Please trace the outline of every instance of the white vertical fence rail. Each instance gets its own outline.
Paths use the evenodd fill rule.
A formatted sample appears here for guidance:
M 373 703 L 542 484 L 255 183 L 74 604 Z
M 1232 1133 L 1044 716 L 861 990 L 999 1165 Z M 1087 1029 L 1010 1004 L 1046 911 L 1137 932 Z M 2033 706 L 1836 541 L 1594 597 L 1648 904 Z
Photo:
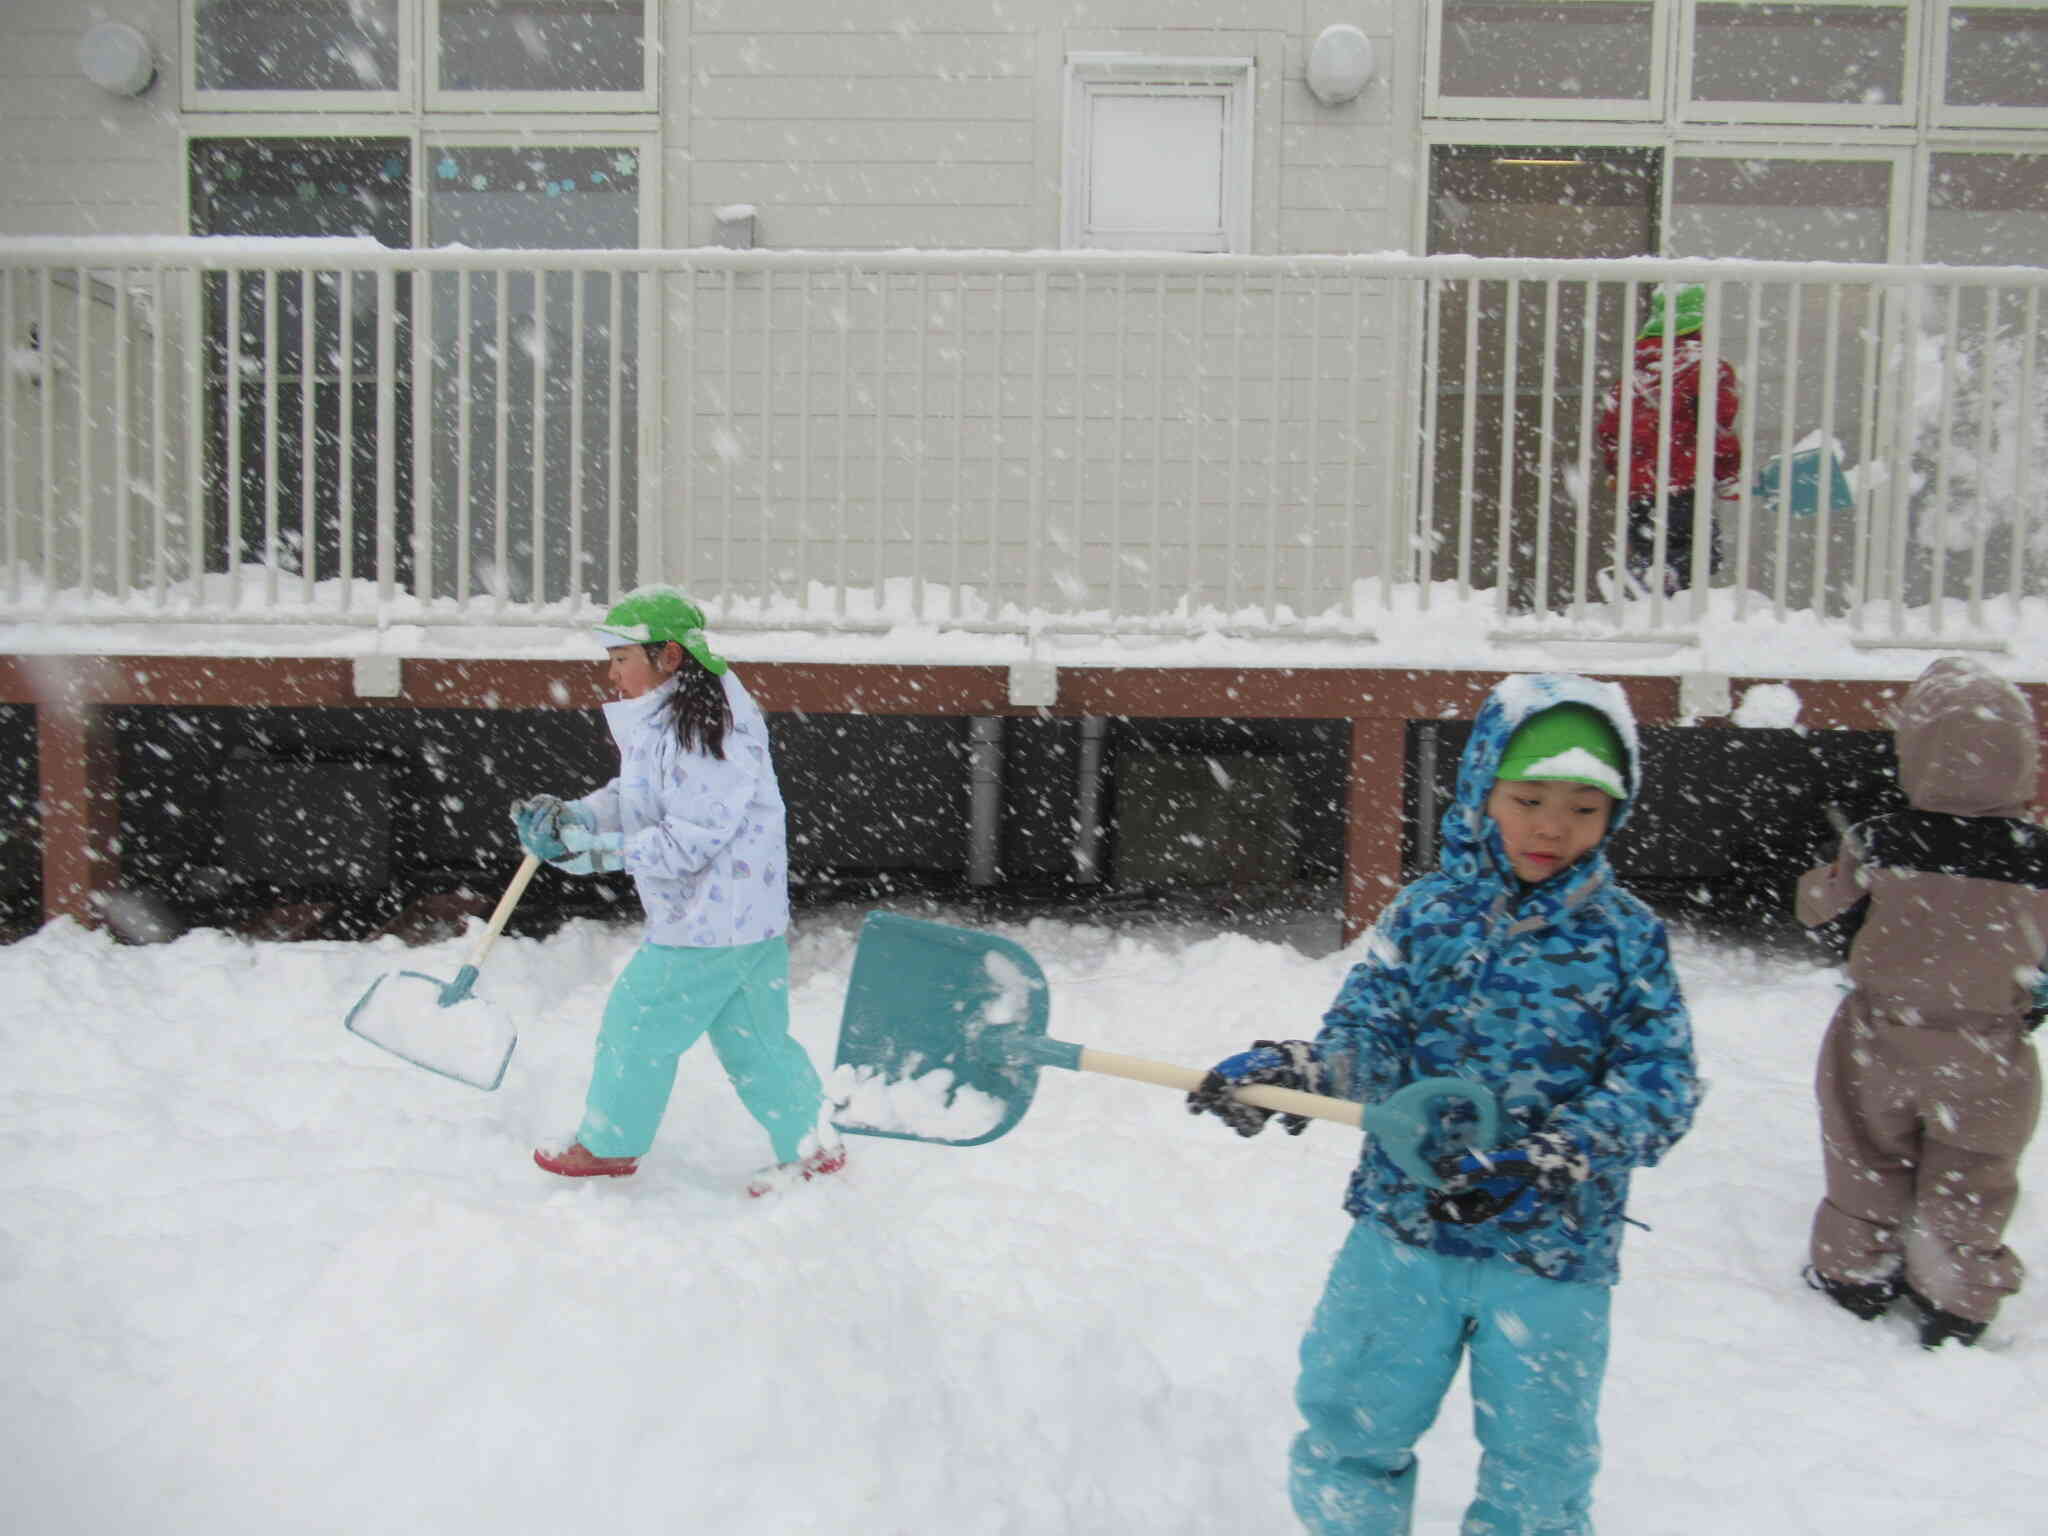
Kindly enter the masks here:
M 59 621 L 121 614 L 275 622 L 560 624 L 650 579 L 684 582 L 725 626 L 833 629 L 920 623 L 971 630 L 1366 635 L 1399 605 L 1476 603 L 1499 631 L 1622 635 L 1805 613 L 1851 629 L 1861 644 L 1992 644 L 2048 593 L 2040 298 L 2048 271 L 1716 262 L 1509 262 L 1458 258 L 899 253 L 385 251 L 360 242 L 135 242 L 122 248 L 0 241 L 0 480 L 4 608 Z M 1717 481 L 1714 411 L 1667 432 L 1697 358 L 1709 405 L 1717 360 L 1735 369 L 1742 473 Z M 1705 284 L 1703 331 L 1645 346 L 1657 377 L 1620 391 L 1660 284 Z M 1689 530 L 1654 496 L 1630 507 L 1629 474 L 1646 454 L 1666 488 L 1695 494 Z

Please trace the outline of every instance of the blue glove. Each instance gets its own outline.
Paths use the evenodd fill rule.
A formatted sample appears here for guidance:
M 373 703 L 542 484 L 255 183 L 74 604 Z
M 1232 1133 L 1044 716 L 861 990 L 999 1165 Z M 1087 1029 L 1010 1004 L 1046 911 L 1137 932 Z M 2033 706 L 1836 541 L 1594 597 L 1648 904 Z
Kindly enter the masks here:
M 1543 1203 L 1568 1193 L 1591 1174 L 1588 1156 L 1572 1138 L 1555 1132 L 1537 1132 L 1509 1145 L 1486 1152 L 1474 1150 L 1443 1159 L 1436 1167 L 1446 1183 L 1429 1195 L 1430 1215 L 1436 1220 L 1464 1226 L 1498 1219 L 1511 1224 L 1533 1219 Z
M 557 796 L 544 794 L 513 801 L 511 814 L 522 850 L 550 863 L 565 856 L 569 851 L 561 840 L 561 823 L 567 808 Z
M 1308 1041 L 1260 1041 L 1250 1050 L 1226 1058 L 1209 1071 L 1200 1086 L 1188 1094 L 1186 1102 L 1190 1114 L 1214 1113 L 1242 1137 L 1257 1135 L 1275 1112 L 1236 1100 L 1231 1090 L 1242 1085 L 1274 1086 L 1315 1093 L 1322 1092 L 1323 1070 Z M 1305 1117 L 1281 1112 L 1282 1127 L 1290 1134 L 1299 1135 L 1309 1124 Z
M 550 862 L 567 874 L 584 876 L 617 871 L 624 867 L 623 851 L 624 833 L 619 831 L 600 833 L 594 829 L 594 818 L 585 813 L 581 818 L 574 815 L 581 807 L 569 807 L 561 823 L 560 837 L 567 856 Z

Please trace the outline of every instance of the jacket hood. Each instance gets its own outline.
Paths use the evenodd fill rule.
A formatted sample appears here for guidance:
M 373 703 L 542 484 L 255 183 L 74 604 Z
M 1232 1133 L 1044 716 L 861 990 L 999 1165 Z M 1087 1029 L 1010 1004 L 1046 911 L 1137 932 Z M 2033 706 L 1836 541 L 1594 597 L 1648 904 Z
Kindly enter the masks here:
M 1588 705 L 1606 717 L 1621 740 L 1627 758 L 1624 779 L 1627 792 L 1613 810 L 1606 835 L 1596 849 L 1567 871 L 1544 884 L 1566 895 L 1607 874 L 1606 848 L 1614 833 L 1624 824 L 1640 791 L 1641 751 L 1633 717 L 1621 687 L 1572 674 L 1526 674 L 1507 677 L 1492 690 L 1481 707 L 1460 761 L 1455 801 L 1442 820 L 1440 869 L 1451 878 L 1499 883 L 1512 890 L 1517 884 L 1496 828 L 1485 808 L 1507 745 L 1519 726 L 1532 716 L 1561 703 Z
M 1949 657 L 1932 662 L 1908 691 L 1893 717 L 1900 782 L 1914 809 L 1963 816 L 2022 816 L 2036 792 L 2039 769 L 2039 746 L 2034 714 L 2022 691 L 1967 658 Z

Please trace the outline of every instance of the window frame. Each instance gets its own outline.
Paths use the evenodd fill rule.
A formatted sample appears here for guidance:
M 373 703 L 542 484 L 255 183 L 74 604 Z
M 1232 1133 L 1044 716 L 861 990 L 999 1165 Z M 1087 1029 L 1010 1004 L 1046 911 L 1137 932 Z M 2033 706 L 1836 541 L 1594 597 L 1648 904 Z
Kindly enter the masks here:
M 1927 0 L 1933 37 L 1929 55 L 1928 108 L 1926 122 L 1927 129 L 2017 129 L 2039 133 L 2048 117 L 2048 106 L 1949 106 L 1946 96 L 1952 14 L 1957 10 L 2011 10 L 2039 12 L 2048 31 L 2048 7 L 2035 0 Z
M 1914 206 L 1914 247 L 1908 259 L 1915 264 L 1927 262 L 1927 239 L 1933 215 L 1931 203 L 1935 162 L 1938 157 L 1974 155 L 2002 159 L 2028 157 L 2048 160 L 2048 141 L 2037 124 L 2032 138 L 2021 139 L 1982 134 L 1930 140 L 1916 154 L 1913 168 L 1912 191 Z
M 195 211 L 190 180 L 194 142 L 223 139 L 300 141 L 319 140 L 387 140 L 406 144 L 407 157 L 408 249 L 414 248 L 420 222 L 419 177 L 421 165 L 419 124 L 410 120 L 352 114 L 310 120 L 303 116 L 254 120 L 240 114 L 186 115 L 179 127 L 180 221 L 188 235 L 193 231 Z
M 198 78 L 200 0 L 186 0 L 179 8 L 181 106 L 184 112 L 273 112 L 322 110 L 355 114 L 412 110 L 417 104 L 419 63 L 415 0 L 397 0 L 398 67 L 396 87 L 382 91 L 272 90 L 236 90 L 201 88 Z M 264 132 L 250 136 L 279 136 Z
M 1062 107 L 1061 244 L 1066 249 L 1160 249 L 1187 252 L 1245 253 L 1251 249 L 1251 184 L 1253 168 L 1256 62 L 1248 56 L 1173 57 L 1123 53 L 1074 52 L 1066 56 Z M 1092 235 L 1086 219 L 1091 183 L 1090 151 L 1093 97 L 1099 93 L 1132 93 L 1163 95 L 1220 94 L 1224 106 L 1219 245 L 1191 245 L 1184 242 L 1160 245 L 1172 232 L 1153 231 L 1107 236 Z
M 1670 97 L 1668 32 L 1671 25 L 1672 0 L 1637 0 L 1650 8 L 1649 91 L 1645 98 L 1554 98 L 1446 96 L 1441 90 L 1444 12 L 1447 0 L 1428 0 L 1424 21 L 1424 68 L 1422 113 L 1426 119 L 1457 120 L 1579 121 L 1625 123 L 1656 123 L 1665 119 Z M 1555 4 L 1598 3 L 1602 0 L 1551 0 Z
M 661 174 L 660 135 L 654 128 L 630 129 L 590 125 L 538 133 L 530 129 L 497 129 L 426 124 L 416 134 L 414 241 L 416 249 L 437 249 L 425 242 L 430 238 L 430 182 L 433 154 L 440 149 L 488 148 L 539 149 L 631 148 L 640 158 L 638 188 L 637 237 L 641 250 L 658 246 L 661 227 Z M 538 254 L 550 247 L 531 247 Z
M 187 113 L 304 113 L 360 115 L 382 113 L 484 114 L 511 111 L 579 116 L 595 114 L 655 114 L 659 109 L 661 0 L 639 0 L 643 21 L 642 80 L 637 91 L 461 91 L 444 89 L 438 82 L 440 0 L 397 0 L 398 78 L 394 89 L 379 91 L 201 89 L 198 82 L 200 20 L 198 0 L 184 0 L 179 17 L 181 109 Z
M 549 122 L 545 134 L 528 127 L 503 127 L 348 114 L 310 121 L 304 117 L 251 120 L 243 114 L 188 116 L 180 127 L 181 221 L 188 232 L 192 227 L 189 169 L 193 141 L 221 139 L 384 139 L 406 142 L 408 149 L 409 250 L 429 250 L 428 177 L 431 153 L 440 148 L 563 148 L 616 147 L 633 149 L 642 158 L 637 219 L 641 249 L 658 248 L 662 221 L 661 134 L 656 126 L 599 120 Z
M 1890 169 L 1884 253 L 1871 262 L 1874 266 L 1904 261 L 1911 224 L 1916 155 L 1913 147 L 1902 143 L 1827 139 L 1800 140 L 1780 139 L 1751 142 L 1718 138 L 1678 138 L 1667 145 L 1659 212 L 1660 242 L 1668 247 L 1680 160 L 1778 160 L 1795 162 L 1862 161 L 1886 164 Z M 1659 254 L 1673 260 L 1693 259 L 1695 254 L 1665 250 Z M 1832 260 L 1861 261 L 1867 258 L 1837 257 Z
M 470 91 L 449 89 L 440 82 L 441 0 L 416 0 L 422 15 L 418 36 L 422 59 L 423 104 L 426 111 L 442 113 L 519 111 L 523 112 L 630 113 L 651 112 L 657 109 L 661 51 L 659 18 L 663 7 L 658 0 L 638 0 L 642 17 L 642 79 L 635 91 L 543 91 L 521 90 Z
M 1912 0 L 1681 0 L 1674 97 L 1678 123 L 1720 126 L 1724 124 L 1842 125 L 1865 127 L 1912 127 L 1918 119 L 1921 90 L 1920 66 L 1926 5 Z M 1903 12 L 1905 20 L 1900 98 L 1897 104 L 1865 107 L 1850 103 L 1699 100 L 1692 95 L 1699 11 L 1708 5 L 1839 7 Z

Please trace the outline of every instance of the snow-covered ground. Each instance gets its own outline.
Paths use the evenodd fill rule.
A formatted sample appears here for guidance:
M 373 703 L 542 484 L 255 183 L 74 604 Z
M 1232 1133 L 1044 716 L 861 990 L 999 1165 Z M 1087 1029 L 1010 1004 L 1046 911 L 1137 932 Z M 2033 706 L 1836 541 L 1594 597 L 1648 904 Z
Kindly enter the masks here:
M 494 949 L 478 989 L 519 1017 L 522 1039 L 502 1090 L 481 1094 L 407 1067 L 342 1031 L 342 1015 L 373 978 L 399 966 L 452 976 L 464 945 L 252 944 L 209 931 L 135 948 L 60 922 L 0 953 L 0 1531 L 46 1536 L 684 1531 L 736 1536 L 1271 1532 L 1291 1529 L 1283 1482 L 1295 1344 L 1347 1222 L 1338 1205 L 1352 1138 L 1331 1125 L 1244 1143 L 1158 1088 L 1050 1071 L 1017 1129 L 972 1150 L 859 1138 L 846 1174 L 764 1204 L 739 1192 L 767 1150 L 703 1046 L 686 1059 L 657 1149 L 632 1181 L 569 1185 L 533 1168 L 527 1149 L 574 1127 L 601 999 L 636 933 L 587 923 Z M 2048 1526 L 2048 1286 L 2017 1297 L 1977 1351 L 1921 1352 L 1901 1319 L 1861 1325 L 1802 1288 L 1797 1273 L 1819 1177 L 1809 1075 L 1840 976 L 1810 951 L 1679 936 L 1709 1095 L 1697 1128 L 1664 1167 L 1641 1176 L 1618 1299 L 1598 1516 L 1607 1536 L 2036 1535 Z M 1054 1033 L 1096 1046 L 1201 1065 L 1256 1036 L 1310 1032 L 1349 961 L 1228 933 L 1039 921 L 1000 929 L 1034 951 L 1052 983 Z M 828 1065 L 853 947 L 853 914 L 808 915 L 794 943 L 799 1036 Z M 1454 1532 L 1476 1458 L 1462 1387 L 1424 1445 L 1418 1536 Z M 2048 1140 L 2034 1146 L 2012 1241 L 2048 1263 Z

